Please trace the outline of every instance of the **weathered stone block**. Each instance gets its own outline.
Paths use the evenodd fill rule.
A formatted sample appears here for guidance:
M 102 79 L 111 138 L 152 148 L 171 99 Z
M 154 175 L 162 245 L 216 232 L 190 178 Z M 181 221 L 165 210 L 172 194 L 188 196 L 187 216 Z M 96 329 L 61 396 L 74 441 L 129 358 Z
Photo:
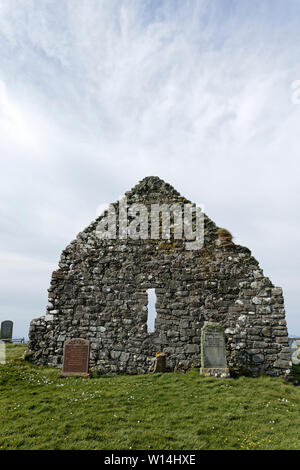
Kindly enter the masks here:
M 199 346 L 196 344 L 188 344 L 185 346 L 185 350 L 187 354 L 190 354 L 199 353 Z

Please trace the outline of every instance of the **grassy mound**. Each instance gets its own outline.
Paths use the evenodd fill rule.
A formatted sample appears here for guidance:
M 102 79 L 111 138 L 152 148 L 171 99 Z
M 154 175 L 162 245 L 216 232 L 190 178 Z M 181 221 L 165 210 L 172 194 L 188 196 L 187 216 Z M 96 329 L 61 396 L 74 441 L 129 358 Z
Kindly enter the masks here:
M 60 379 L 58 369 L 36 366 L 20 359 L 26 346 L 18 344 L 7 345 L 7 363 L 0 366 L 0 449 L 181 449 L 300 449 L 300 388 L 286 383 L 281 379 L 264 377 L 257 378 L 219 379 L 201 377 L 198 370 L 192 370 L 185 374 L 172 373 L 132 376 L 103 376 L 87 379 L 72 377 Z

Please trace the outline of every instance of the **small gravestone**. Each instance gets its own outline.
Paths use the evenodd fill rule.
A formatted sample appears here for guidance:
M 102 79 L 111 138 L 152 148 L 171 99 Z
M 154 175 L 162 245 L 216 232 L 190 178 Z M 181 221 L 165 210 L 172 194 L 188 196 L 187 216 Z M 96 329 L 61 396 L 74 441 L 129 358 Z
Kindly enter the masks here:
M 84 339 L 78 338 L 74 338 L 65 341 L 64 346 L 64 351 L 62 372 L 61 376 L 81 376 L 86 377 L 88 376 L 89 360 L 89 341 Z
M 201 332 L 201 366 L 200 373 L 206 376 L 229 377 L 229 371 L 226 360 L 225 337 L 224 330 L 222 326 L 217 323 L 211 322 L 205 322 Z
M 8 320 L 1 322 L 1 334 L 0 338 L 2 341 L 11 342 L 12 342 L 13 325 L 13 321 Z
M 154 373 L 157 372 L 166 372 L 166 358 L 165 354 L 161 353 L 157 353 L 156 356 L 154 366 Z

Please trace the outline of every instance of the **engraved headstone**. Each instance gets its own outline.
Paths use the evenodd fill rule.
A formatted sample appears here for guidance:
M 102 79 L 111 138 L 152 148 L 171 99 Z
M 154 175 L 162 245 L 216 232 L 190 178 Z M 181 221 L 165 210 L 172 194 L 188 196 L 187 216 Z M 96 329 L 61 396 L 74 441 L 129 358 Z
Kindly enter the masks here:
M 84 339 L 78 338 L 74 338 L 65 341 L 64 346 L 64 352 L 62 372 L 61 376 L 88 376 L 89 360 L 89 341 Z
M 212 376 L 229 377 L 229 370 L 227 366 L 226 357 L 225 336 L 223 327 L 217 323 L 211 322 L 205 322 L 201 332 L 201 368 L 200 370 L 201 374 L 208 376 Z
M 6 321 L 2 321 L 1 326 L 1 334 L 0 339 L 7 342 L 11 342 L 12 341 L 13 325 L 13 321 L 7 320 Z

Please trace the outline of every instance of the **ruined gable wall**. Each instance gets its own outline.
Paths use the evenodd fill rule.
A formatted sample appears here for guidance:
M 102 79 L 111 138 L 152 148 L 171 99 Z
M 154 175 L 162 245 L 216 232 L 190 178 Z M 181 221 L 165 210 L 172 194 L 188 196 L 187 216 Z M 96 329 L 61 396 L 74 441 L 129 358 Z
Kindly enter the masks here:
M 290 358 L 282 293 L 281 289 L 274 287 L 269 279 L 265 277 L 249 250 L 222 239 L 215 224 L 206 217 L 205 226 L 205 246 L 199 251 L 185 251 L 183 241 L 141 240 L 99 240 L 95 233 L 97 220 L 85 229 L 62 253 L 58 271 L 53 272 L 49 294 L 49 302 L 46 316 L 31 322 L 29 348 L 33 354 L 33 360 L 38 363 L 61 366 L 64 340 L 80 336 L 89 340 L 91 345 L 90 368 L 98 370 L 102 373 L 143 373 L 148 371 L 156 352 L 165 352 L 169 368 L 200 367 L 200 334 L 204 321 L 217 321 L 224 327 L 226 335 L 227 362 L 232 371 L 284 375 L 289 366 Z M 156 332 L 147 334 L 147 288 L 155 288 L 157 297 Z M 152 193 L 148 184 L 147 191 L 143 191 L 143 187 L 127 194 L 129 202 L 156 202 L 157 192 L 154 184 Z M 160 201 L 185 203 L 185 199 L 166 185 L 165 191 L 160 187 L 159 195 Z

